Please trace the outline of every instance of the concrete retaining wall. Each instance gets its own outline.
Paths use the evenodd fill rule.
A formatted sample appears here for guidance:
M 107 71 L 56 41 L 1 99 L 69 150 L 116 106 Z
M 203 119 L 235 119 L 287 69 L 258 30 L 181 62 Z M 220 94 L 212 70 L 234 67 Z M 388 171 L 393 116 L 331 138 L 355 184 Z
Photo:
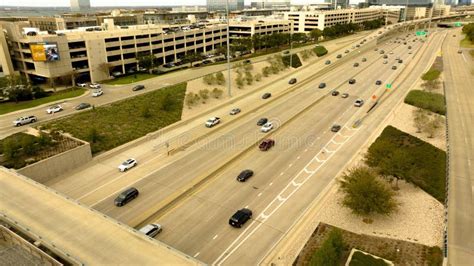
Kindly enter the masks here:
M 91 151 L 90 144 L 76 139 L 78 141 L 83 142 L 83 145 L 79 146 L 75 148 L 48 158 L 27 166 L 16 171 L 17 172 L 34 180 L 38 182 L 43 184 L 50 180 L 87 163 L 92 160 L 92 155 Z
M 5 227 L 0 224 L 0 239 L 12 245 L 20 248 L 30 255 L 36 259 L 33 261 L 41 261 L 42 265 L 58 266 L 62 264 L 44 252 L 40 249 L 33 245 Z M 13 261 L 5 261 L 6 264 L 11 263 L 16 263 L 20 264 L 25 263 L 31 263 L 31 258 L 24 258 L 18 257 L 18 254 L 14 252 L 11 252 L 12 260 Z M 9 257 L 8 254 L 3 254 L 4 259 L 8 260 Z

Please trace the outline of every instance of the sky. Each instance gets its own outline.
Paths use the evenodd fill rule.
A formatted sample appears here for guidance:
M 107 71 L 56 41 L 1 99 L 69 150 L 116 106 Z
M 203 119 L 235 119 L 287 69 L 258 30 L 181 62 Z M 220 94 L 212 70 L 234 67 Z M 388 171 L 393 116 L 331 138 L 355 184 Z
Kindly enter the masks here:
M 184 5 L 205 5 L 207 0 L 174 0 L 169 2 L 162 0 L 132 0 L 134 1 L 126 0 L 90 0 L 92 6 L 155 6 L 153 5 L 160 6 L 171 5 L 175 6 Z M 70 0 L 0 0 L 0 6 L 25 6 L 52 7 L 66 7 L 70 6 Z M 293 4 L 323 3 L 323 0 L 291 0 L 292 5 Z M 245 5 L 250 5 L 251 0 L 245 0 Z M 359 0 L 351 0 L 351 3 L 359 2 Z

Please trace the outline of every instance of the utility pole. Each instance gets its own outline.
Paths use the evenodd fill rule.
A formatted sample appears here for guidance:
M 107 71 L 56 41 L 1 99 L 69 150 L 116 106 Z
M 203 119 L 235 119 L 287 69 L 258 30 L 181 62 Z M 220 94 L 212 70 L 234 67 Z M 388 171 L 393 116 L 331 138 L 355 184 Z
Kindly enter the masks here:
M 232 97 L 231 88 L 231 75 L 230 56 L 230 35 L 229 28 L 230 30 L 229 11 L 229 0 L 226 0 L 226 10 L 227 30 L 227 65 L 228 79 L 227 83 L 228 95 L 230 97 Z
M 293 58 L 292 49 L 292 32 L 290 32 L 290 68 L 292 68 L 292 56 Z

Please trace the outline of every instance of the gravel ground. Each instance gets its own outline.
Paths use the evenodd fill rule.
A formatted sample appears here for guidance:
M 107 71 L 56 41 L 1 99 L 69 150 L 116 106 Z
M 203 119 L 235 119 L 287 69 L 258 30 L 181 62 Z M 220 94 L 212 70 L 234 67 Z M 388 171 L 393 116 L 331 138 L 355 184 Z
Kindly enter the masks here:
M 327 201 L 319 216 L 322 222 L 339 227 L 343 229 L 351 231 L 355 233 L 386 237 L 418 243 L 430 246 L 441 246 L 442 242 L 444 219 L 443 213 L 444 209 L 443 205 L 435 199 L 420 189 L 404 182 L 400 180 L 399 185 L 400 189 L 397 194 L 396 198 L 400 204 L 399 209 L 396 213 L 389 217 L 381 216 L 374 216 L 373 223 L 369 224 L 362 221 L 362 218 L 351 213 L 350 209 L 341 206 L 342 198 L 342 193 L 338 191 L 332 195 Z
M 340 203 L 342 200 L 342 192 L 336 191 L 327 198 L 325 206 L 321 211 L 319 215 L 322 222 L 332 225 L 357 233 L 385 237 L 414 242 L 430 246 L 441 246 L 442 242 L 444 222 L 444 206 L 431 196 L 419 188 L 400 180 L 396 198 L 400 204 L 398 212 L 389 217 L 381 216 L 377 216 L 373 218 L 373 223 L 369 224 L 364 223 L 361 218 L 351 213 L 350 209 L 343 207 Z M 416 133 L 416 129 L 413 124 L 413 111 L 416 107 L 401 103 L 386 122 L 387 125 L 391 125 L 405 132 L 415 136 L 441 149 L 446 150 L 445 125 L 439 130 L 437 135 L 433 138 L 428 138 L 424 132 Z M 348 168 L 353 167 L 361 163 L 363 154 L 367 151 L 360 151 L 358 156 Z M 414 88 L 420 88 L 421 81 Z M 338 190 L 337 184 L 335 189 Z

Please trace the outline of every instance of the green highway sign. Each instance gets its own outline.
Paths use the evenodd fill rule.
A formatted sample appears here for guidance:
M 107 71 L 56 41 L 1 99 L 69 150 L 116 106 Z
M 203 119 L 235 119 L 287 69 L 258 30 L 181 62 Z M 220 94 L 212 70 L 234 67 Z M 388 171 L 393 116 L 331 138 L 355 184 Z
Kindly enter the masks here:
M 427 33 L 428 32 L 422 31 L 417 31 L 416 34 L 416 36 L 425 36 Z
M 455 27 L 461 27 L 462 25 L 462 23 L 460 22 L 456 22 L 454 23 Z
M 386 84 L 386 88 L 389 88 L 389 90 L 392 86 L 392 84 Z

